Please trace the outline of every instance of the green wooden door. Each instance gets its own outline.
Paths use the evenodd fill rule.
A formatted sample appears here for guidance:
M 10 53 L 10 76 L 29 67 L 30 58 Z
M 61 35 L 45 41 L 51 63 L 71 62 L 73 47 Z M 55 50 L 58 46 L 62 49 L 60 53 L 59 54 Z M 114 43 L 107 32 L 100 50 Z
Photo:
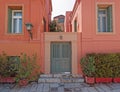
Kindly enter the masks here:
M 58 73 L 67 72 L 71 72 L 71 44 L 68 42 L 61 42 L 63 43 L 59 42 L 61 43 L 51 43 L 51 73 Z

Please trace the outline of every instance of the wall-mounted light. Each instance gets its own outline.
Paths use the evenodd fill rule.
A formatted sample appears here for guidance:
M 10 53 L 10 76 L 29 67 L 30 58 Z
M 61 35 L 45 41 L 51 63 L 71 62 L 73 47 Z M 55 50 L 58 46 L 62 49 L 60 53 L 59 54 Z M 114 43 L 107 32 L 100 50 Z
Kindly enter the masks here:
M 32 23 L 26 23 L 25 26 L 26 24 L 26 28 L 30 35 L 31 39 L 33 38 L 32 35 L 32 30 L 33 26 Z

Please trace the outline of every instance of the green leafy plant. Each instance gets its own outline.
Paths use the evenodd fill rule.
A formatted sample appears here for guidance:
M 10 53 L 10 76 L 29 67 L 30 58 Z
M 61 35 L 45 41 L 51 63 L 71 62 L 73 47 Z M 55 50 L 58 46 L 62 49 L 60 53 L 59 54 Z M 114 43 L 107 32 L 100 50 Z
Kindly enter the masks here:
M 81 59 L 81 64 L 83 71 L 84 74 L 88 76 L 95 76 L 97 78 L 119 78 L 120 76 L 120 53 L 99 53 L 97 54 L 87 54 L 86 56 Z
M 50 30 L 50 32 L 63 32 L 63 31 L 60 26 L 60 25 L 57 24 L 55 20 L 51 21 L 51 23 L 49 24 Z
M 3 77 L 11 77 L 11 76 L 16 74 L 17 70 L 17 63 L 14 63 L 17 61 L 10 60 L 10 59 L 6 53 L 4 52 L 3 51 L 1 55 L 0 53 L 0 75 Z
M 82 58 L 80 63 L 81 63 L 82 68 L 83 72 L 85 75 L 86 76 L 90 77 L 94 77 L 95 69 L 95 64 L 94 66 L 95 60 L 94 54 L 87 54 L 86 56 Z
M 115 57 L 113 64 L 112 62 L 113 67 L 112 65 L 113 74 L 113 77 L 116 78 L 120 78 L 120 53 L 117 53 L 116 55 L 116 59 Z
M 95 60 L 96 60 L 95 65 L 96 66 L 95 75 L 97 77 L 102 77 L 106 78 L 113 77 L 113 71 L 114 65 L 112 65 L 116 62 L 114 61 L 118 59 L 117 58 L 116 54 L 96 54 L 95 57 L 96 57 Z
M 56 28 L 57 26 L 56 21 L 52 21 L 49 25 L 50 29 L 50 32 L 56 32 L 57 31 Z
M 37 59 L 36 55 L 32 55 L 31 57 L 26 55 L 27 54 L 21 54 L 20 61 L 18 67 L 17 76 L 16 74 L 16 79 L 17 83 L 19 80 L 26 79 L 29 81 L 33 81 L 34 80 L 38 77 L 39 73 L 39 67 L 36 62 L 36 57 Z

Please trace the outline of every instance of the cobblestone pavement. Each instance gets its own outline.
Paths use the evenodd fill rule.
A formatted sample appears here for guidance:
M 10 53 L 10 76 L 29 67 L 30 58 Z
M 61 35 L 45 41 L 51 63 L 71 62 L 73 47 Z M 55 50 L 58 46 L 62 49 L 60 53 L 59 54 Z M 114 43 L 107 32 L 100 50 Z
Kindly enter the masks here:
M 22 87 L 19 86 L 14 84 L 0 84 L 0 92 L 120 92 L 120 84 L 112 84 L 114 83 L 106 84 L 99 84 L 89 85 L 85 83 L 34 83 L 36 82 L 32 83 L 26 86 Z

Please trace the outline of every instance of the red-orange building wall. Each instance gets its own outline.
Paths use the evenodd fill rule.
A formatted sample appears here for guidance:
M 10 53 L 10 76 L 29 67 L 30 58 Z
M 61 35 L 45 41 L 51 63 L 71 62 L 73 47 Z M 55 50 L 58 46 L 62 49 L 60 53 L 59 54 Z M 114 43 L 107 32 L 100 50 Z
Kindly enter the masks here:
M 65 32 L 72 32 L 71 25 L 71 15 L 72 11 L 66 11 L 65 19 L 64 26 Z
M 44 25 L 43 19 L 44 17 L 46 21 L 50 21 L 50 17 L 48 14 L 49 11 L 50 14 L 52 10 L 49 7 L 53 7 L 51 5 L 51 0 L 47 1 L 43 0 L 4 0 L 0 2 L 0 54 L 3 51 L 9 55 L 10 56 L 20 56 L 21 53 L 26 53 L 27 55 L 31 55 L 37 53 L 38 63 L 41 67 L 41 71 L 44 71 L 44 38 L 43 33 L 45 28 Z M 22 26 L 22 33 L 20 34 L 11 34 L 7 33 L 8 29 L 8 7 L 12 7 L 13 5 L 14 7 L 18 6 L 22 7 L 23 21 Z M 27 30 L 26 29 L 25 23 L 26 23 L 28 22 L 32 23 L 33 27 L 32 31 L 33 37 L 33 39 L 31 39 Z M 46 22 L 46 31 L 48 31 L 48 22 Z M 48 8 L 47 5 L 49 5 L 49 6 Z M 47 13 L 46 10 L 48 10 L 48 11 Z M 47 2 L 49 3 L 46 3 Z

